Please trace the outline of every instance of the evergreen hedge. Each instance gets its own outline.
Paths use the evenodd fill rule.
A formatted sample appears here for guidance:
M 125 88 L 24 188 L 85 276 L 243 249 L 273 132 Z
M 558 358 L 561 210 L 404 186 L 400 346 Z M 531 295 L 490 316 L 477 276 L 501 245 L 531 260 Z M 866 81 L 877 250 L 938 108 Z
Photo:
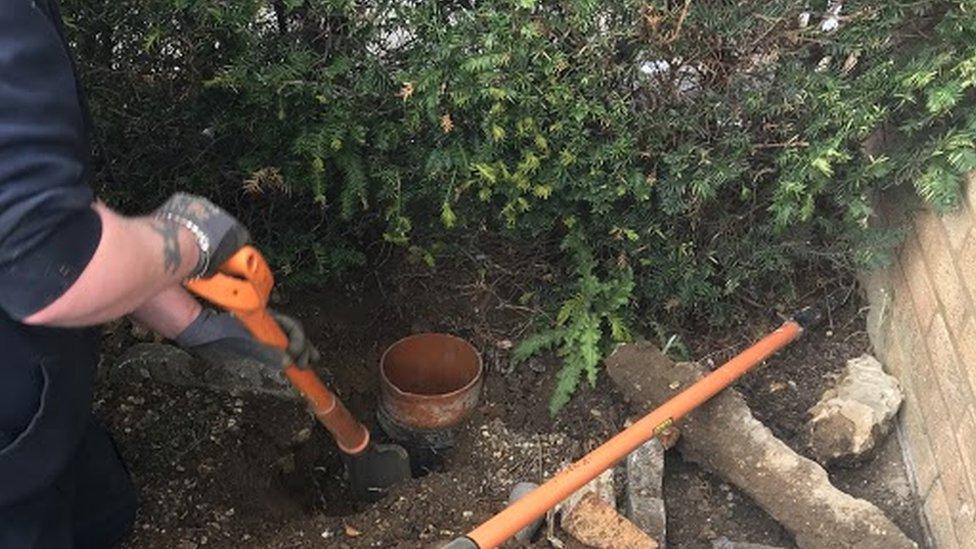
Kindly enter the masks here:
M 364 260 L 364 247 L 375 239 L 410 248 L 432 263 L 452 240 L 485 235 L 562 249 L 561 275 L 531 297 L 553 310 L 552 321 L 517 347 L 516 360 L 552 348 L 565 360 L 551 408 L 558 411 L 584 378 L 594 381 L 600 358 L 611 341 L 627 339 L 635 317 L 670 319 L 722 315 L 733 296 L 791 291 L 786 272 L 824 263 L 841 270 L 882 261 L 897 235 L 874 228 L 873 196 L 884 188 L 912 184 L 924 200 L 944 210 L 960 202 L 959 174 L 976 167 L 976 116 L 971 107 L 976 74 L 976 2 L 740 2 L 677 0 L 412 0 L 407 2 L 334 0 L 64 0 L 64 9 L 97 126 L 99 183 L 123 208 L 145 209 L 177 187 L 211 195 L 248 218 L 279 265 L 294 273 L 334 273 Z

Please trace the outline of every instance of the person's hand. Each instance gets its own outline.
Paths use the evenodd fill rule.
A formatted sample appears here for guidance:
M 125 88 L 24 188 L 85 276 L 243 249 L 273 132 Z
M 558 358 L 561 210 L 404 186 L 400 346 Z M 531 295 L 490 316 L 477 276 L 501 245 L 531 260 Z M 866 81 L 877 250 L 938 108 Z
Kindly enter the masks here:
M 301 323 L 292 317 L 270 310 L 271 314 L 287 336 L 289 341 L 286 352 L 291 362 L 300 368 L 306 368 L 311 364 L 317 362 L 321 357 L 320 353 L 316 347 L 310 342 Z
M 292 363 L 303 369 L 320 358 L 320 354 L 307 338 L 301 325 L 297 320 L 273 311 L 270 312 L 289 338 L 288 348 L 284 351 L 262 344 L 253 337 L 239 320 L 230 313 L 221 313 L 205 308 L 192 323 L 173 339 L 177 345 L 212 364 L 217 364 L 243 360 L 254 360 L 273 369 L 282 369 Z
M 156 218 L 177 223 L 192 232 L 200 252 L 198 263 L 189 277 L 209 277 L 216 273 L 221 265 L 249 241 L 249 234 L 246 228 L 234 217 L 205 198 L 185 193 L 175 193 L 153 213 Z

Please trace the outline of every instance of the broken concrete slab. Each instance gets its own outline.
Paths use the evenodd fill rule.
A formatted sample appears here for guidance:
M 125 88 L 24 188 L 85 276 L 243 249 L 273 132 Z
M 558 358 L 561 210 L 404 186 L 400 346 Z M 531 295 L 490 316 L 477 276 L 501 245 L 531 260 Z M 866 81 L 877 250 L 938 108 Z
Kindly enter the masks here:
M 600 549 L 658 549 L 658 544 L 633 523 L 620 514 L 595 493 L 589 492 L 564 515 L 562 522 L 563 529 L 583 544 Z
M 565 499 L 556 507 L 556 511 L 564 514 L 570 510 L 587 495 L 591 493 L 595 494 L 613 509 L 616 509 L 616 496 L 614 482 L 614 471 L 612 468 L 604 471 L 598 476 L 569 496 Z
M 626 483 L 625 513 L 636 525 L 658 542 L 661 547 L 665 547 L 666 533 L 666 510 L 663 495 L 663 480 L 665 449 L 660 440 L 655 437 L 636 449 L 628 455 L 626 462 Z
M 847 362 L 846 369 L 834 387 L 825 392 L 820 400 L 810 411 L 811 418 L 808 424 L 808 443 L 816 460 L 825 465 L 854 465 L 870 457 L 892 430 L 894 419 L 903 400 L 903 394 L 897 379 L 885 372 L 880 362 L 871 355 L 866 354 Z
M 733 389 L 727 389 L 684 418 L 680 426 L 682 434 L 677 446 L 687 460 L 697 463 L 735 485 L 794 535 L 800 549 L 811 548 L 905 549 L 918 547 L 874 505 L 840 491 L 830 484 L 826 471 L 815 462 L 797 454 L 754 417 L 740 394 Z M 705 370 L 695 363 L 675 364 L 647 342 L 620 346 L 606 361 L 608 373 L 625 397 L 641 411 L 649 411 L 704 376 Z
M 131 347 L 113 364 L 109 366 L 105 376 L 111 381 L 151 381 L 183 386 L 200 387 L 227 392 L 240 392 L 262 394 L 289 399 L 299 398 L 282 373 L 270 370 L 265 366 L 255 361 L 229 361 L 219 364 L 204 363 L 183 350 L 171 345 L 162 343 L 140 343 Z
M 782 549 L 784 548 L 759 544 L 740 542 L 734 542 L 723 536 L 712 541 L 712 549 Z

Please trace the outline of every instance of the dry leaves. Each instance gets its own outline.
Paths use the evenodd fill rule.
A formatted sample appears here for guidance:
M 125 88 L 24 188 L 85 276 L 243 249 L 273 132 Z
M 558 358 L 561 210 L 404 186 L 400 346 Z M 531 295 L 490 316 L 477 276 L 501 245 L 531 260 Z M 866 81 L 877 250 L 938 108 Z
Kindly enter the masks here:
M 288 190 L 284 178 L 277 167 L 265 167 L 252 172 L 249 177 L 242 182 L 242 189 L 249 194 L 263 194 L 266 189 L 271 189 L 280 192 L 287 192 Z
M 396 95 L 401 98 L 405 101 L 413 95 L 414 91 L 414 87 L 412 82 L 403 82 L 401 89 Z
M 442 130 L 445 134 L 451 132 L 454 128 L 454 124 L 450 115 L 451 114 L 444 114 L 440 119 L 440 125 Z

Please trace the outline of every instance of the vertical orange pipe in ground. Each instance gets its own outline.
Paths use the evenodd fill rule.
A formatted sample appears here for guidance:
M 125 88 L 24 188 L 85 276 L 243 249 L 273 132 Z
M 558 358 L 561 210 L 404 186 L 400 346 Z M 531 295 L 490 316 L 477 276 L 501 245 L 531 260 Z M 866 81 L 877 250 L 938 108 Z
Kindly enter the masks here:
M 498 546 L 584 485 L 670 425 L 720 392 L 748 371 L 797 338 L 803 332 L 799 322 L 790 320 L 746 350 L 669 400 L 546 482 L 470 532 L 464 539 L 460 537 L 458 547 L 471 546 L 486 549 Z

